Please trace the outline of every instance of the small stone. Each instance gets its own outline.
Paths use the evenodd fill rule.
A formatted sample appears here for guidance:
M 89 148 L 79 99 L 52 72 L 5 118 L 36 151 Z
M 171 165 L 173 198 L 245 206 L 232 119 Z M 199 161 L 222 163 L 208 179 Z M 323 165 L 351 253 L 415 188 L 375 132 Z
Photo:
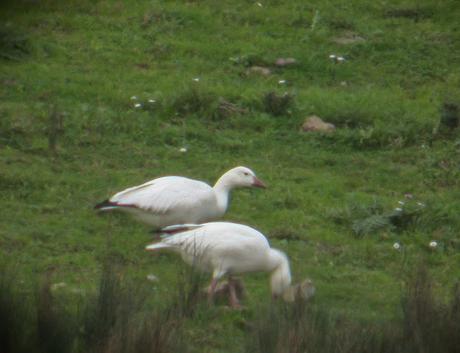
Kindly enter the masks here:
M 262 76 L 268 76 L 271 74 L 271 70 L 269 68 L 258 66 L 251 66 L 247 71 L 248 74 L 258 74 Z
M 436 241 L 431 241 L 429 244 L 430 248 L 435 249 L 437 246 L 438 245 Z
M 146 276 L 147 280 L 151 281 L 152 282 L 158 282 L 159 280 L 157 276 L 153 274 L 150 274 Z
M 317 116 L 313 115 L 313 116 L 308 117 L 305 121 L 302 126 L 302 130 L 306 132 L 313 132 L 317 131 L 322 132 L 331 132 L 335 130 L 336 129 L 334 125 L 330 123 L 325 122 L 320 118 Z
M 297 62 L 298 61 L 294 58 L 279 58 L 275 61 L 275 65 L 279 67 L 283 67 L 296 64 Z
M 342 36 L 332 39 L 332 41 L 338 44 L 347 45 L 352 44 L 365 42 L 365 39 L 357 34 L 357 33 L 351 31 L 347 31 L 342 34 Z

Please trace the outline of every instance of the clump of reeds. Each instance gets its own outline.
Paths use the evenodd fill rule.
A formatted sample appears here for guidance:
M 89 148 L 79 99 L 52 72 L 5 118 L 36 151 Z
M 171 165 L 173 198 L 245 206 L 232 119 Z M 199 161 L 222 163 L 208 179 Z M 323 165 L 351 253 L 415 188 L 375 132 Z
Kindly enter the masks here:
M 14 274 L 10 280 L 4 270 L 0 283 L 0 316 L 0 352 L 5 353 L 48 353 L 87 352 L 137 353 L 188 352 L 182 337 L 181 328 L 187 316 L 193 313 L 199 286 L 191 281 L 189 286 L 179 285 L 171 302 L 151 308 L 148 301 L 153 294 L 148 287 L 122 281 L 115 265 L 108 263 L 104 267 L 97 292 L 81 298 L 77 310 L 71 310 L 63 305 L 62 298 L 58 298 L 51 289 L 51 274 L 46 275 L 34 293 L 20 291 L 14 281 Z
M 78 309 L 71 305 L 65 295 L 57 296 L 51 285 L 52 273 L 46 274 L 35 291 L 23 290 L 13 272 L 2 268 L 0 282 L 0 352 L 5 353 L 75 353 L 169 353 L 189 351 L 184 338 L 183 327 L 186 320 L 192 319 L 208 305 L 203 295 L 202 278 L 193 271 L 181 275 L 178 286 L 168 302 L 154 305 L 149 301 L 153 294 L 149 287 L 122 280 L 121 272 L 113 263 L 107 263 L 104 267 L 98 289 L 95 293 L 81 297 Z M 447 300 L 437 297 L 434 290 L 434 283 L 425 266 L 420 266 L 407 281 L 401 302 L 402 306 L 401 319 L 365 321 L 332 312 L 311 302 L 298 301 L 288 304 L 274 301 L 257 311 L 256 318 L 248 325 L 251 329 L 247 334 L 246 352 L 255 353 L 331 353 L 335 352 L 376 353 L 458 353 L 460 345 L 460 286 L 455 286 L 453 295 Z
M 402 299 L 403 316 L 402 331 L 404 334 L 404 342 L 412 352 L 429 353 L 443 352 L 447 353 L 460 351 L 460 337 L 458 333 L 460 332 L 460 288 L 458 283 L 455 285 L 453 293 L 449 301 L 444 301 L 437 297 L 434 292 L 434 284 L 425 266 L 420 266 L 419 270 L 413 276 L 408 283 L 406 291 Z
M 324 308 L 319 308 L 313 304 L 301 302 L 290 305 L 275 303 L 261 310 L 261 314 L 255 322 L 251 333 L 247 338 L 246 352 L 275 353 L 304 353 L 308 352 L 321 353 L 351 352 L 356 353 L 459 353 L 460 341 L 460 324 L 458 319 L 460 314 L 460 291 L 457 285 L 449 302 L 445 302 L 433 294 L 433 280 L 428 275 L 426 268 L 421 266 L 407 282 L 406 290 L 402 297 L 402 319 L 398 320 L 377 322 L 364 322 L 342 315 L 332 313 Z

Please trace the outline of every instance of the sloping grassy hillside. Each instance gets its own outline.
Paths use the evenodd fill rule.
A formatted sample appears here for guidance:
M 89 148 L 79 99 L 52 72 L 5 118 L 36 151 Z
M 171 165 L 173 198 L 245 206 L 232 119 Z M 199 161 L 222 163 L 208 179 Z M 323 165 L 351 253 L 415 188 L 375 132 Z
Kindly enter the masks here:
M 248 224 L 266 233 L 274 246 L 288 252 L 295 280 L 311 277 L 317 288 L 316 304 L 366 320 L 397 317 L 400 286 L 406 270 L 425 258 L 436 281 L 435 292 L 442 297 L 460 275 L 459 165 L 460 73 L 460 7 L 456 1 L 265 1 L 191 1 L 187 2 L 129 1 L 2 1 L 0 36 L 0 240 L 2 259 L 16 267 L 26 289 L 32 278 L 52 268 L 54 283 L 66 283 L 58 291 L 72 298 L 94 292 L 102 262 L 108 255 L 121 265 L 121 273 L 130 280 L 145 281 L 148 274 L 155 274 L 160 281 L 152 284 L 152 290 L 167 299 L 183 265 L 174 255 L 151 256 L 142 249 L 152 238 L 145 227 L 120 214 L 97 216 L 91 207 L 116 191 L 162 175 L 184 175 L 213 183 L 223 172 L 237 165 L 250 166 L 269 186 L 269 190 L 236 191 L 225 219 Z M 190 343 L 210 351 L 234 352 L 246 329 L 239 323 L 257 314 L 255 304 L 269 298 L 266 275 L 253 275 L 245 280 L 249 293 L 243 313 L 223 312 L 213 318 L 211 330 L 205 319 L 189 326 Z M 336 132 L 324 135 L 299 131 L 304 119 L 312 113 L 337 126 Z M 274 64 L 278 58 L 295 58 L 295 64 L 281 67 Z M 330 54 L 346 58 L 342 63 L 329 58 Z M 268 75 L 253 67 L 271 70 Z

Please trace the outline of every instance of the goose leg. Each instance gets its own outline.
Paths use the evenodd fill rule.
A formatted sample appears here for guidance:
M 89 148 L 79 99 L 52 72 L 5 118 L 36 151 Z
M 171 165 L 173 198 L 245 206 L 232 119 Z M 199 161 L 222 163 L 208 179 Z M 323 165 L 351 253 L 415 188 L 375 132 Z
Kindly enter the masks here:
M 213 302 L 214 294 L 216 287 L 218 283 L 218 279 L 217 278 L 213 278 L 211 282 L 209 287 L 208 288 L 208 301 L 211 305 Z
M 230 307 L 234 309 L 241 309 L 241 305 L 238 299 L 235 286 L 235 281 L 231 278 L 230 277 L 228 281 L 229 295 Z

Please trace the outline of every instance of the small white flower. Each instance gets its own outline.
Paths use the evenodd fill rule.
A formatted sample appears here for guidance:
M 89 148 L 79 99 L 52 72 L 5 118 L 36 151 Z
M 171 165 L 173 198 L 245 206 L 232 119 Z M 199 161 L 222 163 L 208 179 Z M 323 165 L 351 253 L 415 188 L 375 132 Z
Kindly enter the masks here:
M 137 100 L 139 98 L 137 96 L 133 96 L 129 99 L 133 100 Z
M 262 3 L 258 2 L 256 4 L 258 5 L 256 6 L 263 7 Z
M 393 248 L 396 250 L 399 250 L 401 246 L 400 245 L 398 242 L 396 242 L 393 244 Z
M 337 61 L 340 62 L 344 62 L 346 59 L 343 57 L 339 56 L 338 58 L 337 56 Z
M 417 202 L 417 204 L 418 206 L 425 207 L 425 204 L 421 203 L 422 202 Z
M 399 201 L 397 202 L 401 205 L 404 205 L 406 203 L 403 201 Z
M 150 103 L 154 103 L 157 101 L 153 99 L 149 99 L 148 102 Z
M 133 106 L 136 108 L 139 108 L 143 105 L 141 103 L 137 103 Z
M 62 288 L 66 287 L 68 285 L 64 282 L 58 282 L 60 283 L 56 283 L 52 284 L 50 289 L 53 291 Z
M 278 83 L 281 84 L 285 84 L 286 82 L 286 80 L 279 80 Z
M 332 54 L 330 54 L 329 57 L 331 59 L 335 59 L 336 57 L 336 55 Z
M 178 150 L 183 153 L 187 152 L 187 148 L 183 147 Z
M 198 82 L 200 81 L 200 78 L 199 77 L 195 77 L 194 79 L 193 77 L 193 81 Z
M 158 277 L 153 274 L 150 274 L 146 276 L 147 280 L 154 282 L 157 282 L 158 281 Z
M 398 208 L 400 207 L 394 209 L 396 210 L 394 211 L 401 212 L 403 211 L 402 208 Z
M 429 244 L 430 247 L 434 249 L 435 248 L 436 248 L 438 244 L 437 243 L 436 241 L 431 241 Z

